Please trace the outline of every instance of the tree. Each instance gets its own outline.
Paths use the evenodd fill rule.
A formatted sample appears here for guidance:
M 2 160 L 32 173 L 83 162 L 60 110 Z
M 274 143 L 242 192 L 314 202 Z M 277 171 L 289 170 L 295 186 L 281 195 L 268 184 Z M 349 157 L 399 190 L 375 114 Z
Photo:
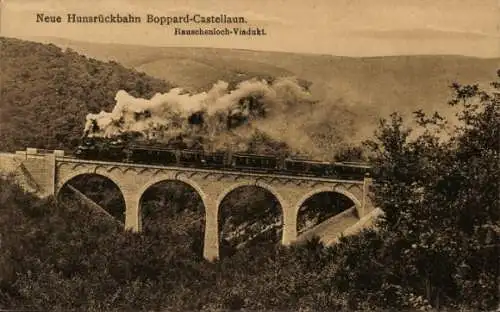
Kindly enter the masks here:
M 341 255 L 337 275 L 339 282 L 349 286 L 351 292 L 358 294 L 362 298 L 350 298 L 357 301 L 370 300 L 377 306 L 410 307 L 432 307 L 464 305 L 474 309 L 491 309 L 498 304 L 498 262 L 499 250 L 498 237 L 500 227 L 499 218 L 500 136 L 500 82 L 493 82 L 489 91 L 482 90 L 478 85 L 452 85 L 455 94 L 449 105 L 459 106 L 458 125 L 450 125 L 448 120 L 436 114 L 430 117 L 420 111 L 415 112 L 417 127 L 421 134 L 412 137 L 412 129 L 405 127 L 403 119 L 397 114 L 391 115 L 390 121 L 382 120 L 374 140 L 366 142 L 372 154 L 370 160 L 375 168 L 373 189 L 375 196 L 375 205 L 381 208 L 385 214 L 375 235 L 371 232 L 364 234 L 369 243 L 356 243 L 360 238 L 348 240 L 336 250 Z M 366 278 L 379 281 L 366 289 Z M 356 262 L 348 263 L 353 254 L 358 256 Z M 365 287 L 364 293 L 353 291 Z M 387 297 L 395 299 L 391 302 L 384 301 Z

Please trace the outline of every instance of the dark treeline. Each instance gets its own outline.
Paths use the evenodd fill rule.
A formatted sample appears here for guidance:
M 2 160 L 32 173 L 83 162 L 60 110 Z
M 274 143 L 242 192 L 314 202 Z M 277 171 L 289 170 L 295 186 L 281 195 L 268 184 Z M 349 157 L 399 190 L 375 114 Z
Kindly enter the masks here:
M 345 238 L 337 245 L 325 249 L 315 240 L 304 245 L 285 248 L 263 242 L 212 263 L 195 256 L 201 244 L 199 235 L 186 239 L 191 234 L 164 226 L 162 237 L 155 236 L 153 231 L 137 234 L 123 231 L 117 224 L 99 216 L 71 197 L 57 203 L 52 198 L 40 200 L 26 194 L 6 179 L 0 181 L 0 220 L 1 238 L 0 307 L 61 311 L 77 310 L 86 311 L 184 311 L 188 310 L 221 311 L 227 310 L 320 311 L 432 310 L 461 311 L 493 310 L 498 307 L 500 207 L 498 192 L 500 188 L 500 95 L 500 81 L 492 83 L 493 89 L 486 92 L 475 86 L 454 85 L 455 96 L 449 104 L 460 107 L 459 118 L 461 124 L 448 130 L 444 117 L 416 113 L 418 135 L 412 137 L 397 113 L 382 122 L 373 140 L 367 142 L 375 168 L 374 179 L 375 204 L 385 212 L 375 230 L 366 230 L 357 236 Z
M 22 150 L 28 147 L 52 149 L 58 148 L 72 150 L 77 144 L 82 134 L 86 115 L 112 109 L 115 103 L 116 92 L 122 89 L 134 96 L 148 98 L 159 92 L 166 92 L 172 87 L 170 83 L 124 67 L 113 61 L 107 63 L 83 56 L 69 49 L 62 51 L 59 47 L 10 38 L 0 37 L 1 94 L 0 99 L 0 149 L 4 151 Z

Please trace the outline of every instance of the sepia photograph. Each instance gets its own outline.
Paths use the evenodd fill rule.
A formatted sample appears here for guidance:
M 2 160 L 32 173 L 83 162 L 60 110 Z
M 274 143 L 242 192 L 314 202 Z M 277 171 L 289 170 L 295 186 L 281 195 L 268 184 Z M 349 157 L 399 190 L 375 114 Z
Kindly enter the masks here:
M 0 311 L 210 311 L 410 311 L 447 312 L 500 311 L 500 2 L 493 0 L 159 0 L 0 0 Z

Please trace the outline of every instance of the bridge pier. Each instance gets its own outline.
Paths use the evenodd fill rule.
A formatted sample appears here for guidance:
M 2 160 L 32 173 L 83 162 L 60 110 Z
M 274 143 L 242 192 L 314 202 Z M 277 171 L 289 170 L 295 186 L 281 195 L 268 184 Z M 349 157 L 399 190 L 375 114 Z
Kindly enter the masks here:
M 283 215 L 283 224 L 282 245 L 288 246 L 292 244 L 297 238 L 297 220 L 298 210 L 296 209 L 287 202 L 281 203 L 282 207 Z
M 125 206 L 125 229 L 130 230 L 134 232 L 140 232 L 142 229 L 142 217 L 140 211 L 140 204 L 139 199 L 135 196 L 124 196 Z
M 369 176 L 365 176 L 363 183 L 362 198 L 361 209 L 360 209 L 358 217 L 361 219 L 362 218 L 370 212 L 372 207 L 373 207 L 370 196 L 370 188 L 373 182 L 371 177 Z
M 216 201 L 209 199 L 205 203 L 205 218 L 204 241 L 203 254 L 205 259 L 212 261 L 216 260 L 219 256 L 219 238 L 218 215 L 218 210 L 219 208 Z

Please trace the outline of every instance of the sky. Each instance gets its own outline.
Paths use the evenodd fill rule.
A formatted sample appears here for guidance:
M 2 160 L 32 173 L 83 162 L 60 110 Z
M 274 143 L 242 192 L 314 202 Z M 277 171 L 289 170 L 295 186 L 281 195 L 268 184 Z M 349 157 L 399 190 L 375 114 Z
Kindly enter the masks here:
M 89 42 L 133 44 L 155 46 L 194 46 L 325 54 L 344 56 L 367 56 L 429 54 L 449 54 L 482 57 L 500 57 L 500 0 L 272 0 L 50 0 L 1 0 L 1 14 L 0 35 L 19 38 L 48 37 L 57 37 Z M 147 15 L 171 16 L 188 14 L 242 16 L 249 22 L 244 25 L 229 25 L 229 27 L 255 27 L 265 29 L 267 36 L 174 36 L 174 26 L 165 26 L 144 23 Z M 68 12 L 80 15 L 117 14 L 125 15 L 130 13 L 143 18 L 142 24 L 69 24 L 65 22 Z M 37 14 L 61 15 L 64 23 L 36 23 Z M 200 25 L 190 24 L 178 26 L 186 29 L 198 29 Z M 209 25 L 201 25 L 204 28 L 213 28 Z

